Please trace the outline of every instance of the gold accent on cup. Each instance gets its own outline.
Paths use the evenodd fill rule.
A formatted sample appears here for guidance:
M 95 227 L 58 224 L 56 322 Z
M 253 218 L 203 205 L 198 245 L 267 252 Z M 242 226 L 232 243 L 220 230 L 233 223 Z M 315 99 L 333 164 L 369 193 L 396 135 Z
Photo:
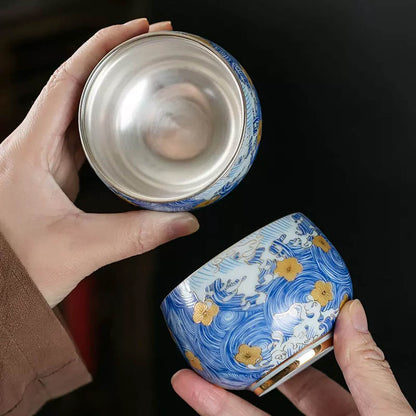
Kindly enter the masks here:
M 298 357 L 296 360 L 285 366 L 285 362 L 282 363 L 268 372 L 268 374 L 273 372 L 280 367 L 284 367 L 283 369 L 267 380 L 262 384 L 253 390 L 254 393 L 259 396 L 261 395 L 285 377 L 292 373 L 296 370 L 304 366 L 308 366 L 310 364 L 311 360 L 315 359 L 318 355 L 322 355 L 324 352 L 333 347 L 333 340 L 332 336 L 325 340 L 311 349 L 308 345 L 286 361 Z M 258 381 L 252 384 L 254 385 L 258 383 Z M 325 336 L 320 338 L 324 338 L 327 334 Z

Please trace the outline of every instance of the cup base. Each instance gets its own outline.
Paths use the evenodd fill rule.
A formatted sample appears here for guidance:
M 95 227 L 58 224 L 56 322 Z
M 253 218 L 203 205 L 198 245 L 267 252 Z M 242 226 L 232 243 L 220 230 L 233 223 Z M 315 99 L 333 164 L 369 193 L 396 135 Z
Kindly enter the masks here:
M 256 395 L 261 396 L 267 393 L 286 381 L 306 368 L 328 353 L 333 350 L 333 333 L 330 332 L 304 348 L 294 355 L 270 371 L 261 379 L 250 386 L 250 390 L 254 392 Z

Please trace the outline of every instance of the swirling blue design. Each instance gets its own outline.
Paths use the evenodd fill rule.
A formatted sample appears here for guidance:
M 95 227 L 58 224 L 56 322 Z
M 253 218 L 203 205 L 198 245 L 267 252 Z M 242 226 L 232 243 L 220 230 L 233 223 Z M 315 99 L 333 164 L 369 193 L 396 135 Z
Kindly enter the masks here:
M 218 178 L 216 182 L 207 189 L 189 198 L 165 203 L 146 201 L 134 198 L 124 193 L 107 183 L 106 184 L 113 192 L 130 203 L 149 210 L 168 211 L 186 211 L 198 209 L 217 201 L 230 193 L 241 181 L 247 173 L 252 165 L 257 154 L 261 131 L 262 115 L 260 103 L 256 90 L 251 80 L 239 62 L 231 55 L 222 48 L 216 44 L 198 36 L 184 33 L 187 37 L 195 40 L 205 45 L 210 45 L 211 49 L 221 57 L 227 64 L 238 80 L 242 89 L 244 95 L 246 119 L 244 130 L 244 134 L 239 151 L 233 163 L 225 174 Z
M 229 389 L 245 389 L 296 352 L 332 331 L 339 307 L 345 296 L 352 299 L 352 287 L 349 273 L 340 255 L 318 228 L 302 214 L 297 213 L 287 216 L 268 225 L 248 236 L 211 260 L 186 279 L 166 297 L 161 306 L 164 317 L 182 354 L 190 352 L 199 360 L 202 370 L 194 369 L 202 376 L 213 383 Z M 294 258 L 303 268 L 291 282 L 276 272 L 277 262 Z M 203 302 L 209 307 L 214 304 L 219 308 L 209 325 L 194 321 L 194 309 L 197 302 Z M 254 363 L 237 361 L 238 350 L 243 345 L 261 348 L 261 353 Z M 330 283 L 332 297 L 326 304 L 313 296 L 317 282 Z M 329 244 L 327 252 L 313 242 L 316 236 L 322 236 Z

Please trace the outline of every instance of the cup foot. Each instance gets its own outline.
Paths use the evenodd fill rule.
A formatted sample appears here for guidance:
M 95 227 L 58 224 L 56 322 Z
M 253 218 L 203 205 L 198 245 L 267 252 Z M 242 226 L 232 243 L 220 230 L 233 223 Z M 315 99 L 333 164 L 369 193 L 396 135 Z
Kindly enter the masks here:
M 250 386 L 250 390 L 254 392 L 256 395 L 261 396 L 267 393 L 286 381 L 306 368 L 328 353 L 333 350 L 333 333 L 330 332 L 304 348 L 294 355 L 270 371 L 261 379 Z

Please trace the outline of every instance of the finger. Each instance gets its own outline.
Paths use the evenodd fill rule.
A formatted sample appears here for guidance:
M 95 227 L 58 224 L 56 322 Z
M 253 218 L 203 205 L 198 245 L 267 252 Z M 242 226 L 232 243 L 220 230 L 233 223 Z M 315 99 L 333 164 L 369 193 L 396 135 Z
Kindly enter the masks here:
M 74 201 L 79 191 L 79 181 L 78 172 L 85 160 L 85 155 L 80 140 L 76 120 L 74 119 L 67 130 L 60 148 L 60 154 L 55 157 L 50 158 L 48 167 L 56 182 L 64 192 L 70 199 L 72 201 Z
M 74 165 L 77 171 L 81 168 L 86 158 L 81 142 L 79 134 L 77 119 L 74 119 L 68 128 L 65 134 L 65 140 L 68 144 L 68 147 L 70 151 L 70 154 L 74 161 Z
M 353 300 L 344 305 L 336 322 L 334 337 L 335 356 L 342 371 L 349 389 L 362 416 L 376 415 L 380 416 L 403 415 L 415 415 L 406 399 L 403 395 L 397 382 L 381 350 L 377 346 L 368 330 L 367 319 L 361 301 Z
M 37 138 L 41 140 L 52 140 L 64 133 L 74 116 L 85 81 L 93 69 L 106 54 L 117 45 L 137 35 L 147 33 L 149 26 L 147 19 L 136 19 L 121 25 L 115 25 L 100 30 L 84 44 L 66 61 L 56 70 L 36 100 L 24 122 L 24 127 L 31 129 L 31 138 Z
M 177 394 L 201 416 L 266 416 L 267 414 L 241 398 L 223 389 L 213 385 L 200 377 L 192 370 L 184 369 L 174 374 L 171 380 L 173 388 Z
M 124 213 L 112 214 L 83 214 L 77 231 L 78 236 L 80 257 L 86 260 L 86 273 L 90 273 L 103 266 L 131 256 L 143 253 L 171 240 L 193 233 L 199 228 L 198 220 L 189 213 L 168 213 L 142 210 Z
M 149 28 L 149 32 L 165 31 L 169 31 L 173 30 L 171 21 L 164 21 L 162 22 L 158 22 L 150 25 Z
M 331 409 L 331 416 L 359 415 L 358 411 L 351 396 L 343 387 L 315 368 L 309 366 L 309 368 L 290 379 L 278 387 L 279 391 L 285 395 L 302 413 L 308 416 L 316 416 L 328 414 L 328 409 Z

